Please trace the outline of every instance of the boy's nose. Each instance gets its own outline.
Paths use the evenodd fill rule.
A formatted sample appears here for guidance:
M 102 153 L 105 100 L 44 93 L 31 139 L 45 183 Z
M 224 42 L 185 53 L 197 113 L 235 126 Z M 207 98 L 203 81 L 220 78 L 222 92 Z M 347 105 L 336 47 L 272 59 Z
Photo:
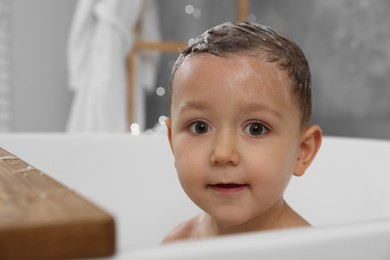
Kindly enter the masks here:
M 238 150 L 237 152 L 236 142 L 235 138 L 230 135 L 225 134 L 227 135 L 217 137 L 215 141 L 215 142 L 212 153 L 210 157 L 210 161 L 212 165 L 217 166 L 228 166 L 226 165 L 236 166 L 239 164 L 240 160 Z

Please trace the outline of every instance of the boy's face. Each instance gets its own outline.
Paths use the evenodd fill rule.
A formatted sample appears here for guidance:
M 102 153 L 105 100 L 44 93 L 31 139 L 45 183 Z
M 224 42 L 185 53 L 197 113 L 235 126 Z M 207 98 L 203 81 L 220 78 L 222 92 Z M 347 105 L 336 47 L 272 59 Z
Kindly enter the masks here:
M 291 176 L 295 171 L 301 136 L 300 123 L 300 112 L 293 102 L 289 91 L 291 82 L 286 73 L 278 69 L 277 65 L 255 57 L 232 55 L 225 57 L 219 57 L 208 54 L 187 57 L 174 76 L 171 109 L 171 118 L 167 120 L 168 133 L 175 160 L 175 164 L 180 182 L 187 195 L 202 209 L 223 225 L 241 225 L 271 213 L 282 200 L 282 196 Z

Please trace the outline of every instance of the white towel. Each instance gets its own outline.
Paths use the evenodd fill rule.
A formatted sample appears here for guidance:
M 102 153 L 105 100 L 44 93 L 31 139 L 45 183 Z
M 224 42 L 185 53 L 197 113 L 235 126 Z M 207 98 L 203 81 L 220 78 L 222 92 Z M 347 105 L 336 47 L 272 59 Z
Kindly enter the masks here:
M 75 93 L 67 127 L 68 132 L 128 132 L 127 111 L 127 77 L 126 58 L 134 43 L 134 35 L 132 35 L 132 29 L 141 15 L 143 0 L 79 0 L 76 9 L 70 32 L 68 44 L 68 58 L 69 86 Z M 135 88 L 141 88 L 137 84 Z M 136 89 L 137 94 L 140 89 Z

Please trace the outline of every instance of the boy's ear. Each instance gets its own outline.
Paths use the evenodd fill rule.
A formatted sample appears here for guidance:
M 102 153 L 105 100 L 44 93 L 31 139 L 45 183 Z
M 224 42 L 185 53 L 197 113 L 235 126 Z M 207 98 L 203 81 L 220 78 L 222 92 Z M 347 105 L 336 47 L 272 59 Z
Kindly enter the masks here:
M 173 153 L 172 138 L 172 131 L 171 122 L 171 118 L 167 117 L 165 121 L 165 122 L 167 129 L 167 135 L 170 145 L 172 151 Z
M 305 172 L 305 171 L 309 166 L 314 159 L 321 145 L 322 139 L 322 132 L 321 128 L 317 125 L 312 125 L 314 126 L 308 127 L 302 136 L 302 139 L 300 143 L 298 152 L 297 157 L 297 162 L 296 167 L 294 173 L 295 176 L 302 176 Z

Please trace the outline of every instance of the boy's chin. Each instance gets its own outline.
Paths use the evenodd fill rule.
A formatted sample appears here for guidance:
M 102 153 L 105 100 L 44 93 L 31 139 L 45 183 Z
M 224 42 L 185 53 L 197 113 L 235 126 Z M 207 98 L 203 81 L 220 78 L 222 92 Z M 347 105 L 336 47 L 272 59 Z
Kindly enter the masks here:
M 228 213 L 214 214 L 210 216 L 213 218 L 217 225 L 230 229 L 237 229 L 244 228 L 252 218 L 251 217 L 241 213 L 233 213 Z

